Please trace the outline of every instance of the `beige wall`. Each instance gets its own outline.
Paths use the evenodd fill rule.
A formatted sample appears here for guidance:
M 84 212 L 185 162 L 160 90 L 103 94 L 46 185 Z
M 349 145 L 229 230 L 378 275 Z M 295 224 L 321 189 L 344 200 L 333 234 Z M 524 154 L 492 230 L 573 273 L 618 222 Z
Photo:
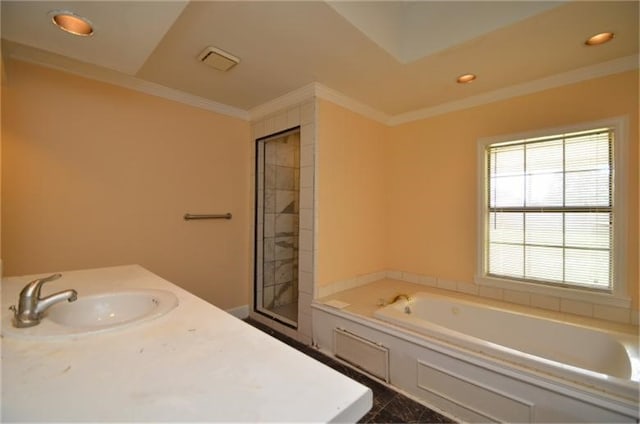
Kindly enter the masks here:
M 391 187 L 389 205 L 403 205 L 389 208 L 390 233 L 388 256 L 391 268 L 462 282 L 473 282 L 476 257 L 476 143 L 479 138 L 573 124 L 623 115 L 629 115 L 629 154 L 627 158 L 629 167 L 628 203 L 629 207 L 628 228 L 629 243 L 627 252 L 628 270 L 628 282 L 636 309 L 638 301 L 638 73 L 635 71 L 587 81 L 406 124 L 393 129 L 389 152 L 390 181 Z
M 250 130 L 247 122 L 117 87 L 16 61 L 8 61 L 7 82 L 2 91 L 2 253 L 6 275 L 24 274 L 137 263 L 224 309 L 248 303 L 249 200 L 250 156 Z M 233 220 L 186 222 L 181 218 L 186 213 L 233 213 Z
M 476 260 L 476 241 L 477 139 L 484 137 L 518 133 L 627 115 L 629 119 L 628 249 L 626 255 L 628 266 L 628 283 L 636 310 L 638 306 L 639 241 L 638 186 L 638 71 L 633 71 L 578 83 L 388 128 L 327 102 L 320 102 L 319 127 L 319 208 L 318 283 L 322 285 L 385 269 L 397 270 L 436 277 L 444 280 L 473 283 Z
M 387 151 L 388 127 L 375 122 L 327 101 L 319 100 L 318 105 L 318 190 L 318 230 L 316 282 L 319 286 L 369 273 L 387 269 L 387 252 L 386 231 L 389 227 L 386 205 L 387 188 Z
M 101 83 L 19 62 L 4 63 L 8 74 L 2 89 L 2 257 L 6 275 L 138 263 L 225 309 L 248 303 L 249 222 L 250 132 L 246 122 Z M 639 241 L 638 104 L 638 72 L 628 72 L 393 127 L 384 126 L 324 100 L 318 101 L 318 197 L 317 284 L 323 285 L 386 269 L 394 269 L 463 282 L 473 282 L 476 239 L 476 140 L 481 137 L 521 132 L 623 115 L 630 116 L 628 264 L 631 293 L 638 308 Z M 232 221 L 184 222 L 181 217 L 186 212 L 233 212 Z

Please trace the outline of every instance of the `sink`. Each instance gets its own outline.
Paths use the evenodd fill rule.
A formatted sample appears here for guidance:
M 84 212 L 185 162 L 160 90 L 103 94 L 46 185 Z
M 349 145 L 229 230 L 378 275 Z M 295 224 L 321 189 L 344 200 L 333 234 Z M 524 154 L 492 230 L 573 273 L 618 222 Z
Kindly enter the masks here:
M 174 309 L 178 304 L 178 298 L 169 291 L 153 289 L 133 289 L 99 293 L 84 296 L 80 294 L 75 302 L 65 302 L 56 304 L 46 311 L 40 324 L 34 327 L 17 329 L 11 325 L 3 325 L 3 333 L 9 336 L 25 338 L 53 338 L 118 330 L 141 324 L 159 317 Z
M 51 307 L 45 315 L 45 319 L 49 319 L 58 324 L 65 326 L 84 329 L 101 328 L 124 325 L 129 323 L 149 320 L 162 315 L 177 306 L 177 298 L 171 292 L 156 290 L 140 290 L 123 292 L 105 293 L 83 297 L 79 297 L 75 302 L 60 303 Z

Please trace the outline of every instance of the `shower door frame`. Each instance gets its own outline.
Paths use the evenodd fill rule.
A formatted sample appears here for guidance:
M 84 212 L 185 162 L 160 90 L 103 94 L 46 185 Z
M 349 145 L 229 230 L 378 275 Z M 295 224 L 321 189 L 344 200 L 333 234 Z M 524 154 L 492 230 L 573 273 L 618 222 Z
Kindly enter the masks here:
M 259 220 L 260 208 L 258 208 L 260 192 L 258 189 L 260 176 L 258 172 L 259 168 L 260 154 L 260 142 L 264 145 L 270 140 L 280 138 L 288 134 L 298 133 L 300 138 L 302 133 L 301 125 L 298 125 L 284 130 L 255 139 L 255 161 L 254 165 L 255 175 L 254 183 L 255 187 L 254 202 L 254 225 L 253 244 L 254 250 L 253 259 L 253 310 L 258 313 L 286 326 L 294 329 L 298 329 L 298 318 L 295 323 L 291 320 L 267 309 L 263 304 L 264 294 L 259 297 L 258 284 L 264 284 L 264 272 L 261 282 L 259 279 L 258 266 L 264 267 L 264 251 L 262 256 L 262 260 L 259 260 L 258 251 L 258 233 L 260 229 Z M 296 294 L 296 307 L 298 307 L 299 299 L 299 287 Z M 264 217 L 263 218 L 262 233 L 262 243 L 264 243 Z M 262 204 L 262 214 L 264 215 L 264 198 Z M 299 266 L 296 271 L 299 279 Z M 263 162 L 263 175 L 265 170 L 265 165 Z M 299 249 L 297 254 L 299 259 Z M 263 188 L 263 197 L 264 195 L 264 186 Z M 298 231 L 299 229 L 299 220 L 298 222 Z

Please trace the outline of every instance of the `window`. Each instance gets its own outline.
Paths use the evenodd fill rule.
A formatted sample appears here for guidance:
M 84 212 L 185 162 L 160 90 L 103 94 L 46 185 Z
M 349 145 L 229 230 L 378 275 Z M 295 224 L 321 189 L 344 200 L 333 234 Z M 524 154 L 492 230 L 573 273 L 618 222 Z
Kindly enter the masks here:
M 592 293 L 596 296 L 624 297 L 624 265 L 617 250 L 622 249 L 623 197 L 616 194 L 623 182 L 622 161 L 618 161 L 622 142 L 622 120 L 614 122 L 595 124 L 563 130 L 552 130 L 541 136 L 508 138 L 504 140 L 481 140 L 479 154 L 481 170 L 479 240 L 479 283 L 521 290 L 530 290 L 564 296 L 568 292 Z

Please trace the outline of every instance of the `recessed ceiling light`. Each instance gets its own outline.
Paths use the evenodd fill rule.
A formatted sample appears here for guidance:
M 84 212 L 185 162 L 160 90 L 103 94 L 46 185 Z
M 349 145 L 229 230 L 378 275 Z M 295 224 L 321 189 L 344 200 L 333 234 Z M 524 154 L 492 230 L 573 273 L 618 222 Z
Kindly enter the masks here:
M 89 36 L 93 34 L 93 28 L 91 22 L 85 18 L 77 15 L 72 12 L 64 10 L 56 10 L 49 13 L 54 24 L 64 31 L 79 36 Z
M 475 80 L 476 79 L 476 75 L 474 74 L 464 74 L 460 76 L 459 76 L 456 81 L 461 84 L 469 83 Z
M 613 39 L 614 37 L 614 33 L 610 32 L 603 32 L 595 35 L 594 35 L 585 41 L 585 44 L 589 46 L 598 45 L 605 43 Z

